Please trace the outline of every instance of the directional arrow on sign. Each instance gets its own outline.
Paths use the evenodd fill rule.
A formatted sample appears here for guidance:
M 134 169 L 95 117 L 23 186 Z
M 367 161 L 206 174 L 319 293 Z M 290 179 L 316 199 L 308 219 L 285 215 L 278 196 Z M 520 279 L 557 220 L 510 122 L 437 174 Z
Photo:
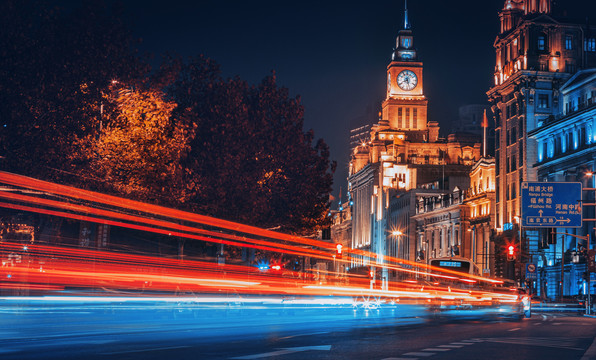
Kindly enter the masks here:
M 568 219 L 561 219 L 555 220 L 558 222 L 567 223 L 571 222 L 571 220 L 567 218 Z
M 283 348 L 277 351 L 270 352 L 266 353 L 257 354 L 230 358 L 233 359 L 242 359 L 244 360 L 257 359 L 275 356 L 293 353 L 298 352 L 315 350 L 322 351 L 328 351 L 331 349 L 331 345 L 323 345 L 321 346 L 310 346 L 287 348 Z

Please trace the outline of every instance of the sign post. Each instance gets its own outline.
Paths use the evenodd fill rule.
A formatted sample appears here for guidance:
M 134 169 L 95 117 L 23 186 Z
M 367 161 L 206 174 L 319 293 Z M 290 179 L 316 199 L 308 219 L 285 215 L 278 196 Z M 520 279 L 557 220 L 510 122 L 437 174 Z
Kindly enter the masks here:
M 553 228 L 557 227 L 570 228 L 577 228 L 582 227 L 582 184 L 579 182 L 523 182 L 521 189 L 521 226 L 532 228 Z M 560 296 L 562 299 L 564 286 L 564 241 L 561 249 L 562 253 L 560 291 Z
M 569 228 L 582 226 L 582 207 L 581 200 L 582 184 L 578 182 L 523 182 L 521 193 L 521 213 L 522 219 L 521 226 L 526 227 L 540 228 L 563 227 Z

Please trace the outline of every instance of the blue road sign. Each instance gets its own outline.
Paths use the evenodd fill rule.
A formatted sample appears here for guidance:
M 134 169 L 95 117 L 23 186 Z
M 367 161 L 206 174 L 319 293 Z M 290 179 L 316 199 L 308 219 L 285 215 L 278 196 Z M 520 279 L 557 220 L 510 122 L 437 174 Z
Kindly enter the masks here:
M 521 225 L 524 227 L 581 227 L 582 223 L 581 198 L 582 184 L 578 182 L 523 182 L 521 192 L 521 214 L 522 220 Z

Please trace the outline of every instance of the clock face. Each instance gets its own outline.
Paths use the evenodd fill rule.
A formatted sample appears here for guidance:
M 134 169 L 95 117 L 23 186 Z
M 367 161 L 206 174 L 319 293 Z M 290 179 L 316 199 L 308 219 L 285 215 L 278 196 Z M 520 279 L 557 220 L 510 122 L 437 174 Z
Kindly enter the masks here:
M 413 71 L 409 70 L 403 70 L 398 74 L 397 79 L 397 83 L 399 87 L 403 90 L 408 91 L 412 90 L 416 87 L 417 83 L 417 77 L 415 73 Z

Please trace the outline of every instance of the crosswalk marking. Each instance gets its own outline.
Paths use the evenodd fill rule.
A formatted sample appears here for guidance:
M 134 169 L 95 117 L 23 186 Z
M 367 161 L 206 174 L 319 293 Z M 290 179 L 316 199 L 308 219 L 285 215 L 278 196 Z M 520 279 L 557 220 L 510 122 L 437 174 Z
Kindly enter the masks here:
M 435 355 L 435 353 L 427 352 L 409 352 L 402 355 L 411 356 L 418 356 L 427 357 Z
M 423 351 L 449 351 L 453 349 L 448 348 L 427 348 L 422 350 Z
M 461 348 L 464 346 L 460 345 L 439 345 L 439 347 L 452 348 Z

